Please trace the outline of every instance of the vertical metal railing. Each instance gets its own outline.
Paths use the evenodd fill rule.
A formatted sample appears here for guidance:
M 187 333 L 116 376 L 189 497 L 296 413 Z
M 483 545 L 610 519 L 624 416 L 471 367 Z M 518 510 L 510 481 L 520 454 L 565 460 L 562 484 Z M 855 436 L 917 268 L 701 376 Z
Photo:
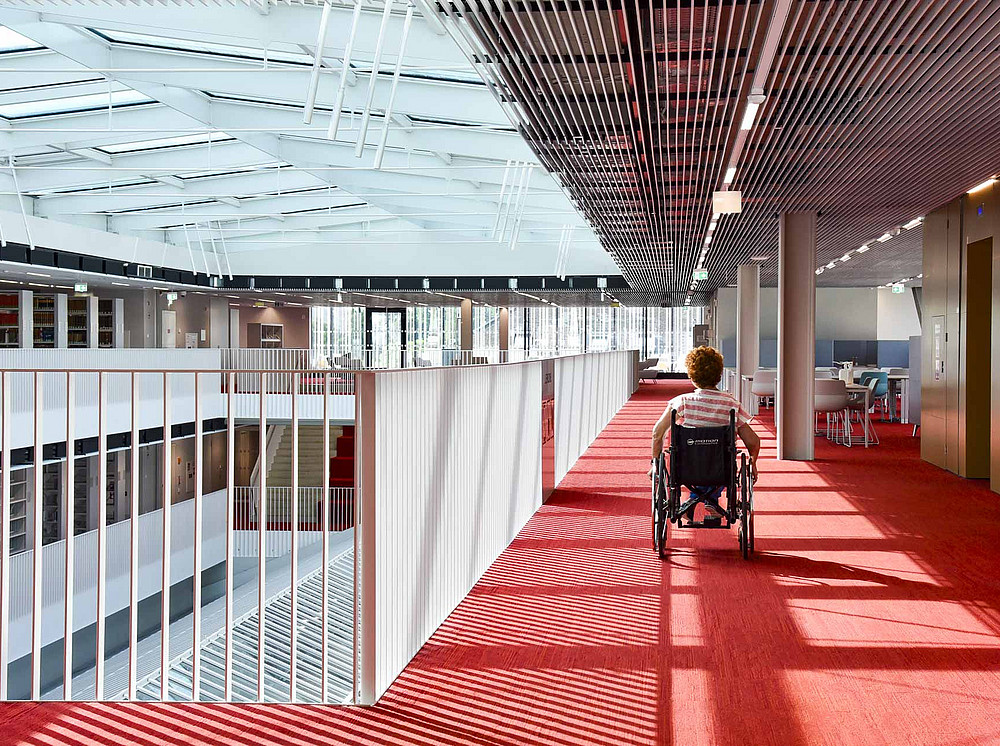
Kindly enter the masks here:
M 329 652 L 328 629 L 329 599 L 329 543 L 325 538 L 327 533 L 331 530 L 329 517 L 330 509 L 330 500 L 328 496 L 320 502 L 320 524 L 323 537 L 321 548 L 321 670 L 320 678 L 321 700 L 323 704 L 328 704 L 328 668 Z M 329 403 L 330 385 L 329 376 L 324 376 L 322 412 L 323 452 L 322 486 L 324 490 L 329 490 L 330 480 L 330 440 Z
M 73 700 L 73 664 L 75 545 L 74 516 L 70 506 L 74 506 L 75 484 L 74 475 L 75 453 L 75 374 L 69 370 L 66 374 L 66 456 L 64 468 L 64 499 L 65 505 L 63 526 L 65 547 L 64 575 L 63 680 L 63 699 L 69 701 Z
M 265 698 L 266 590 L 265 574 L 266 570 L 266 549 L 268 508 L 267 501 L 266 435 L 267 425 L 267 373 L 259 372 L 259 446 L 258 451 L 262 466 L 259 471 L 259 482 L 260 490 L 258 530 L 258 558 L 257 573 L 258 603 L 257 607 L 258 623 L 257 681 L 257 700 L 263 702 Z
M 43 447 L 44 443 L 42 430 L 43 414 L 43 395 L 42 374 L 37 371 L 33 373 L 34 391 L 33 432 L 34 436 L 32 460 L 33 477 L 32 532 L 32 548 L 40 548 L 42 539 L 42 481 Z M 34 551 L 32 558 L 32 607 L 31 630 L 31 698 L 35 700 L 40 699 L 41 673 L 41 627 L 43 579 L 42 574 L 42 555 L 40 551 Z
M 138 677 L 137 662 L 139 590 L 138 582 L 139 566 L 139 513 L 140 509 L 139 480 L 140 459 L 139 446 L 139 383 L 137 373 L 133 371 L 130 375 L 132 397 L 130 409 L 130 479 L 129 538 L 130 542 L 129 555 L 129 633 L 128 656 L 128 700 L 135 700 L 137 695 L 137 681 Z
M 299 552 L 299 441 L 298 396 L 299 373 L 294 373 L 291 406 L 291 497 L 290 504 L 291 554 L 290 581 L 290 634 L 289 701 L 296 702 L 297 685 L 297 599 L 299 575 L 298 570 Z
M 203 456 L 204 440 L 200 390 L 200 373 L 194 372 L 194 418 L 195 433 L 194 454 L 194 499 L 193 549 L 192 618 L 192 655 L 191 660 L 192 700 L 200 701 L 201 683 L 201 653 L 202 552 L 201 529 L 203 506 Z
M 227 496 L 225 558 L 225 578 L 224 644 L 223 699 L 227 702 L 232 702 L 233 634 L 234 524 L 235 486 L 235 418 L 233 402 L 234 374 L 229 372 L 226 377 L 226 431 L 227 435 L 226 492 Z
M 172 433 L 170 373 L 163 371 L 163 393 L 162 478 L 162 551 L 160 559 L 161 565 L 160 628 L 160 699 L 165 700 L 169 699 L 170 664 L 170 646 L 169 642 L 171 579 L 170 575 L 172 550 L 170 541 L 171 537 L 172 490 L 171 477 L 171 441 Z
M 98 463 L 97 550 L 97 563 L 95 658 L 95 700 L 104 699 L 105 670 L 106 610 L 106 567 L 107 545 L 107 442 L 106 421 L 105 372 L 97 372 L 98 400 L 98 444 L 97 459 Z M 41 558 L 40 542 L 34 544 L 36 557 Z M 34 497 L 36 505 L 42 504 L 41 493 L 37 492 Z
M 0 541 L 2 545 L 0 549 L 0 700 L 6 700 L 8 696 L 9 644 L 10 596 L 10 537 L 11 533 L 10 466 L 10 374 L 6 371 L 0 371 L 0 430 L 0 451 L 2 451 L 2 462 L 0 466 L 0 523 Z
M 333 397 L 344 372 L 255 370 L 257 417 L 240 419 L 238 371 L 165 369 L 88 369 L 0 370 L 0 524 L 0 699 L 137 700 L 344 702 L 353 694 L 353 600 L 352 530 L 354 525 L 353 435 L 333 425 Z M 265 436 L 268 423 L 291 415 L 285 437 L 291 440 L 291 486 L 270 486 L 266 467 L 257 487 L 239 486 L 239 433 L 245 427 Z M 27 535 L 11 550 L 11 475 L 20 510 L 27 510 Z M 275 395 L 270 378 L 287 377 L 286 414 L 274 414 Z M 319 434 L 305 428 L 322 426 L 322 469 L 306 471 L 307 454 L 319 454 Z M 148 603 L 159 604 L 158 623 L 144 624 L 141 613 Z M 340 467 L 330 485 L 335 442 Z M 24 406 L 11 413 L 14 389 Z M 257 588 L 240 563 L 257 571 Z

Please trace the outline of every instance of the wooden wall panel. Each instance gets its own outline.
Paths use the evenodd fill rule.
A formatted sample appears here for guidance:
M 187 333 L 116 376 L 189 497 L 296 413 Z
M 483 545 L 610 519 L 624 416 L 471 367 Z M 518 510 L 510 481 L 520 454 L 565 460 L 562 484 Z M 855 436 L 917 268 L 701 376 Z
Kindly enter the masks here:
M 986 237 L 965 245 L 962 278 L 962 310 L 960 316 L 960 337 L 964 354 L 960 356 L 958 425 L 959 429 L 959 475 L 971 478 L 987 478 L 990 474 L 990 448 L 991 350 L 992 262 L 992 237 Z

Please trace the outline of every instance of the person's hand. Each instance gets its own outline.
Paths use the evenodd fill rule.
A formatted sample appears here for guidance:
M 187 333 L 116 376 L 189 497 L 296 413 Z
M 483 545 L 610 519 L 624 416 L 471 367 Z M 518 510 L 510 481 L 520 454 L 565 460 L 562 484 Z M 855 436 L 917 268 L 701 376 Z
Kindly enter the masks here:
M 655 464 L 650 463 L 652 464 L 647 472 L 647 476 L 652 480 L 654 476 L 654 472 Z
M 755 459 L 750 462 L 751 476 L 752 481 L 755 485 L 758 479 L 758 472 L 756 460 Z

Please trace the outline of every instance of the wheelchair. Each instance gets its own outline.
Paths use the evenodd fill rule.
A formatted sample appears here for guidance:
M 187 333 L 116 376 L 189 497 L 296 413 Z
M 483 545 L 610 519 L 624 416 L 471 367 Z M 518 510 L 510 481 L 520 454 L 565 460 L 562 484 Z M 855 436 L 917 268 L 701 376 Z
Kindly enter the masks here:
M 737 448 L 735 410 L 730 410 L 730 424 L 719 427 L 690 427 L 677 425 L 675 412 L 671 414 L 670 445 L 657 459 L 652 482 L 652 517 L 653 547 L 661 559 L 667 559 L 670 527 L 700 529 L 737 527 L 739 549 L 745 559 L 749 559 L 754 551 L 753 483 L 748 453 Z M 685 515 L 705 498 L 693 498 L 681 503 L 682 488 L 684 486 L 724 487 L 726 491 L 726 507 L 724 517 L 717 523 L 695 522 Z

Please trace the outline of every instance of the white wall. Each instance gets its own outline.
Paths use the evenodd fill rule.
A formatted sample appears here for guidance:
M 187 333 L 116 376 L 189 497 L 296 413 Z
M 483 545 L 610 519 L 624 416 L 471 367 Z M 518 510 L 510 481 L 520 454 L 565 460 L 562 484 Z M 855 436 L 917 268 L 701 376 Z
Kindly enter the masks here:
M 907 340 L 912 336 L 919 336 L 922 332 L 911 288 L 906 287 L 903 293 L 893 293 L 891 288 L 879 288 L 877 292 L 878 301 L 877 318 L 878 339 L 885 340 Z
M 875 288 L 816 288 L 816 339 L 860 340 L 877 339 L 878 295 Z M 718 309 L 717 316 L 717 339 L 735 339 L 736 329 L 736 288 L 720 288 L 717 292 Z M 777 288 L 761 288 L 760 303 L 760 339 L 777 339 Z

